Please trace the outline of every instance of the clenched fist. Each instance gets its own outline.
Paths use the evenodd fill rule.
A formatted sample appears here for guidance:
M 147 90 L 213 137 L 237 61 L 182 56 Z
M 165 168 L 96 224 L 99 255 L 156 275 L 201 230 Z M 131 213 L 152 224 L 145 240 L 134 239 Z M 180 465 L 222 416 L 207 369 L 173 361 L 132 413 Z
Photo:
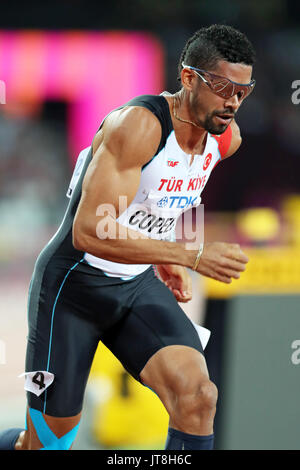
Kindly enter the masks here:
M 228 284 L 232 282 L 232 278 L 236 279 L 240 278 L 240 273 L 244 271 L 249 260 L 247 256 L 243 252 L 238 244 L 232 244 L 221 242 L 204 243 L 203 251 L 196 271 L 202 275 Z

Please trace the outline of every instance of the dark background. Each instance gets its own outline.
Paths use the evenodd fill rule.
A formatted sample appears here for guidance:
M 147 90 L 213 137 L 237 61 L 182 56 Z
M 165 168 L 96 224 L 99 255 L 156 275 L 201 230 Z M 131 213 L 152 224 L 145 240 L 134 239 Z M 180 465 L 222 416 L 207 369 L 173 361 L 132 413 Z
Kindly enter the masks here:
M 300 119 L 299 107 L 291 102 L 292 82 L 300 78 L 300 3 L 293 0 L 263 0 L 255 2 L 249 0 L 207 1 L 192 0 L 158 1 L 137 0 L 100 2 L 77 0 L 63 0 L 47 2 L 34 1 L 18 2 L 1 2 L 0 29 L 42 29 L 59 30 L 72 29 L 95 30 L 134 30 L 151 32 L 159 38 L 165 49 L 166 59 L 166 87 L 171 93 L 177 90 L 177 63 L 182 49 L 187 39 L 200 27 L 214 23 L 226 23 L 238 28 L 247 34 L 257 50 L 257 60 L 253 74 L 257 81 L 255 92 L 242 107 L 237 116 L 243 139 L 242 145 L 235 157 L 218 166 L 204 193 L 203 201 L 207 211 L 230 211 L 253 206 L 268 206 L 279 207 L 284 197 L 299 190 L 300 150 L 299 135 Z M 63 120 L 62 106 L 52 104 L 45 109 L 44 118 L 53 117 L 57 120 Z

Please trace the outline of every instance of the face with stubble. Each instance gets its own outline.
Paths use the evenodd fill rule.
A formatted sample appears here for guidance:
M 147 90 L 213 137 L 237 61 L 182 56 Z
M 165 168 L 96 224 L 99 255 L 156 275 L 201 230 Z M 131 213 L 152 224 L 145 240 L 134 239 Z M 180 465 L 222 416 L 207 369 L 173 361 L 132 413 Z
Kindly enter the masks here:
M 208 85 L 193 71 L 189 71 L 195 75 L 192 81 L 192 88 L 189 97 L 190 114 L 196 124 L 212 134 L 219 135 L 223 133 L 229 125 L 237 112 L 243 101 L 243 97 L 237 94 L 227 99 L 221 97 L 212 92 Z M 235 64 L 220 60 L 211 72 L 226 78 L 240 84 L 245 84 L 249 83 L 251 79 L 252 67 L 244 64 Z

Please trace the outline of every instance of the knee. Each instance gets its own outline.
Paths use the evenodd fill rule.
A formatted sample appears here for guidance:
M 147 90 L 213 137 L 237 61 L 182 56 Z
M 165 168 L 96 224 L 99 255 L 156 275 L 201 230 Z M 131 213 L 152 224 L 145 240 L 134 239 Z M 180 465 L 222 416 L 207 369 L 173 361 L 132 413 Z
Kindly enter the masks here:
M 200 384 L 197 396 L 200 408 L 204 410 L 214 410 L 216 407 L 218 396 L 218 390 L 216 386 L 212 381 L 208 380 Z
M 141 377 L 142 381 L 156 392 L 160 398 L 173 421 L 185 422 L 193 417 L 197 421 L 200 417 L 206 420 L 214 417 L 218 395 L 218 390 L 214 383 L 209 379 L 205 359 L 199 352 L 190 348 L 171 346 L 169 348 L 161 349 L 149 362 L 142 372 Z
M 216 385 L 208 379 L 198 381 L 193 380 L 188 387 L 180 387 L 176 394 L 177 396 L 176 403 L 177 401 L 177 414 L 186 417 L 193 415 L 214 415 L 215 413 L 218 396 L 218 391 Z

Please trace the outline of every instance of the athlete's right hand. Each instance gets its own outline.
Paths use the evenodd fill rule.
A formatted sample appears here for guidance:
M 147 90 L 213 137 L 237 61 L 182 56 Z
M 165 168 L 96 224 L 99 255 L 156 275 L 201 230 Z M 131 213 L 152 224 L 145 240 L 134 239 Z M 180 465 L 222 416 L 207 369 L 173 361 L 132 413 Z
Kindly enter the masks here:
M 238 244 L 232 244 L 221 242 L 204 243 L 203 251 L 197 268 L 197 272 L 205 276 L 228 284 L 232 282 L 232 279 L 239 279 L 241 272 L 245 271 L 249 259 L 243 252 Z

